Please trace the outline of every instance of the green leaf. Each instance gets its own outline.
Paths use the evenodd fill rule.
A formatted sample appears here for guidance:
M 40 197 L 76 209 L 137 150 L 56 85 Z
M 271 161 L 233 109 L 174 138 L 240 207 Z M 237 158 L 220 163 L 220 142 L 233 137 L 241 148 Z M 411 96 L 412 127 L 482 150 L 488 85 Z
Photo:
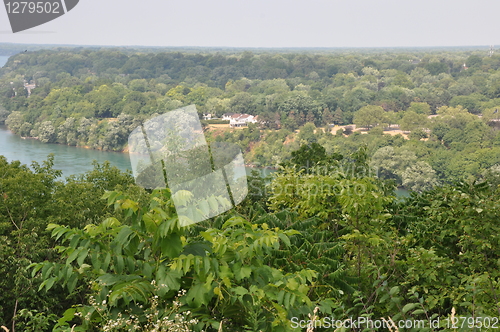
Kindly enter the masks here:
M 283 304 L 287 310 L 288 309 L 290 308 L 290 301 L 291 293 L 287 292 L 286 293 L 284 297 Z
M 287 286 L 290 290 L 294 291 L 295 289 L 296 291 L 299 285 L 297 281 L 294 279 L 292 278 L 287 281 Z
M 61 227 L 57 224 L 51 223 L 49 223 L 46 228 L 46 230 L 50 231 L 58 227 Z
M 183 258 L 183 262 L 182 266 L 184 274 L 188 273 L 190 270 L 194 256 L 190 254 L 191 255 L 184 256 Z
M 284 290 L 280 290 L 280 292 L 279 292 L 277 297 L 277 301 L 279 304 L 283 304 L 283 303 L 285 292 Z
M 119 246 L 116 247 L 124 247 L 128 243 L 128 239 L 129 237 L 133 232 L 134 231 L 127 226 L 124 226 L 120 231 L 113 241 L 115 243 Z
M 178 228 L 178 218 L 173 218 L 166 220 L 162 221 L 158 228 L 158 233 L 159 237 L 166 237 L 170 234 L 176 229 Z
M 143 221 L 147 232 L 151 233 L 155 233 L 158 227 L 154 219 L 149 214 L 145 214 L 142 218 Z
M 290 240 L 286 235 L 282 233 L 278 233 L 278 236 L 283 242 L 287 247 L 290 246 Z
M 172 259 L 179 256 L 179 255 L 182 251 L 183 247 L 182 246 L 182 242 L 179 234 L 174 233 L 169 235 L 168 237 L 159 239 L 162 254 L 167 257 Z
M 135 259 L 133 257 L 127 256 L 129 257 L 126 257 L 125 261 L 127 268 L 128 273 L 131 274 L 135 273 L 136 271 Z
M 205 256 L 204 258 L 203 256 L 203 271 L 205 275 L 210 271 L 211 267 L 211 263 L 209 257 Z
M 180 280 L 182 276 L 182 274 L 178 271 L 173 271 L 173 270 L 168 272 L 168 273 L 165 277 L 165 283 L 169 290 L 179 290 L 180 288 Z
M 76 308 L 70 308 L 65 311 L 63 315 L 57 322 L 56 328 L 58 326 L 61 326 L 72 320 L 76 311 Z
M 224 265 L 220 267 L 220 268 L 219 276 L 222 278 L 228 277 L 226 278 L 231 278 L 233 277 L 233 273 L 230 268 L 226 265 Z
M 42 274 L 41 272 L 42 279 L 47 279 L 51 273 L 54 268 L 54 264 L 48 262 L 44 264 L 42 270 Z
M 121 208 L 125 210 L 130 210 L 134 211 L 134 212 L 138 210 L 138 203 L 129 199 L 125 199 L 121 205 Z
M 419 309 L 414 311 L 413 310 L 412 315 L 417 315 L 425 313 L 425 310 Z
M 245 288 L 241 286 L 239 286 L 235 288 L 232 288 L 232 292 L 237 295 L 240 296 L 242 296 L 248 294 L 248 290 Z
M 70 293 L 75 289 L 78 279 L 78 275 L 76 274 L 72 274 L 67 283 L 67 288 Z
M 123 277 L 121 276 L 107 273 L 97 278 L 97 281 L 106 286 L 111 286 L 117 283 L 117 282 L 121 282 L 123 279 Z
M 109 252 L 107 252 L 106 256 L 103 263 L 102 268 L 105 272 L 108 270 L 110 262 L 111 262 L 111 253 Z
M 251 267 L 246 266 L 242 266 L 242 267 L 238 269 L 234 269 L 234 274 L 237 281 L 241 281 L 242 279 L 250 277 L 252 271 Z
M 112 289 L 109 299 L 110 304 L 115 305 L 119 299 L 123 299 L 127 304 L 131 301 L 138 302 L 146 302 L 150 292 L 152 291 L 152 287 L 150 283 L 146 280 L 134 280 L 119 284 L 116 284 Z
M 405 314 L 409 311 L 413 309 L 419 305 L 418 303 L 409 303 L 405 305 L 402 310 L 403 314 Z
M 76 250 L 72 250 L 71 254 L 68 257 L 66 261 L 67 266 L 68 265 L 70 264 L 79 256 L 81 249 L 74 249 Z
M 214 240 L 212 235 L 208 232 L 201 232 L 200 235 L 207 241 L 213 243 Z
M 28 268 L 30 268 L 34 267 L 32 271 L 32 279 L 36 274 L 44 265 L 43 263 L 33 263 L 31 264 L 30 264 Z
M 104 228 L 108 228 L 112 229 L 113 228 L 118 227 L 122 224 L 118 221 L 119 220 L 113 217 L 109 217 L 111 218 L 106 218 L 101 224 Z
M 99 270 L 100 270 L 101 266 L 101 258 L 97 251 L 93 251 L 91 255 L 91 262 L 94 269 Z
M 391 288 L 389 293 L 390 293 L 391 296 L 396 294 L 399 293 L 400 289 L 399 286 L 395 286 Z
M 57 279 L 57 277 L 51 277 L 51 278 L 44 280 L 40 286 L 39 287 L 39 291 L 45 287 L 46 292 L 47 291 L 50 290 Z
M 88 249 L 84 249 L 83 251 L 82 249 L 78 255 L 77 262 L 80 267 L 81 267 L 84 261 L 87 256 L 89 251 Z
M 143 273 L 146 278 L 150 279 L 152 276 L 153 269 L 149 263 L 145 262 L 143 266 Z
M 73 235 L 70 242 L 69 247 L 73 248 L 77 248 L 78 243 L 81 238 L 81 235 L 77 234 Z
M 186 295 L 186 300 L 187 304 L 196 308 L 198 308 L 204 305 L 208 304 L 209 300 L 211 296 L 211 288 L 208 287 L 202 283 L 197 283 L 192 286 L 189 290 Z
M 115 256 L 114 257 L 114 267 L 117 274 L 121 274 L 123 272 L 124 266 L 124 260 L 122 255 L 117 255 Z

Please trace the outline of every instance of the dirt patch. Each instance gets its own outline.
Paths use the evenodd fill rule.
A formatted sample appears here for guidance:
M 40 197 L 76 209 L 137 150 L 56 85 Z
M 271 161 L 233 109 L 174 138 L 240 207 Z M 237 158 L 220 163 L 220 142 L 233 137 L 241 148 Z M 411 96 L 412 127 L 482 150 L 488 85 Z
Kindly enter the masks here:
M 285 139 L 286 140 L 282 143 L 285 145 L 287 145 L 293 142 L 294 142 L 294 138 L 292 138 L 292 135 L 288 135 Z
M 365 128 L 356 128 L 356 125 L 352 124 L 349 125 L 337 126 L 339 125 L 337 125 L 331 128 L 330 132 L 335 135 L 339 129 L 341 129 L 345 130 L 345 126 L 346 127 L 350 126 L 351 127 L 353 131 L 358 131 L 362 133 L 360 134 L 367 134 L 369 129 Z M 408 134 L 408 132 L 404 132 L 398 129 L 392 129 L 388 130 L 384 130 L 383 134 L 387 134 L 393 136 L 400 134 L 406 139 L 409 139 Z
M 229 124 L 208 124 L 208 127 L 211 129 L 221 129 L 219 128 L 231 129 Z

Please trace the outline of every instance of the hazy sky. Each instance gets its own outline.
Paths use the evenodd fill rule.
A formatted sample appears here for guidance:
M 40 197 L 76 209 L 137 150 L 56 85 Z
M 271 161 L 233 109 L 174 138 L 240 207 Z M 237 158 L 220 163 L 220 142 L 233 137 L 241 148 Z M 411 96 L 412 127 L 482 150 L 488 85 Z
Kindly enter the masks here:
M 417 1 L 401 0 L 313 0 L 305 1 L 287 0 L 144 0 L 140 1 L 122 0 L 80 0 L 79 4 L 65 15 L 55 20 L 23 32 L 12 34 L 5 8 L 0 8 L 0 42 L 58 44 L 105 45 L 190 46 L 269 47 L 366 47 L 500 45 L 500 26 L 498 18 L 500 11 L 500 0 L 421 0 Z

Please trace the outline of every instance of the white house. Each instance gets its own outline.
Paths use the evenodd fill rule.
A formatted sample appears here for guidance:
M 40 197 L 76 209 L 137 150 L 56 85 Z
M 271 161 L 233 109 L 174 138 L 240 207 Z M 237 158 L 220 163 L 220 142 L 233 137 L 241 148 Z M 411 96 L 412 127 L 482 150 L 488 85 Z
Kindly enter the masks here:
M 223 121 L 224 120 L 229 120 L 230 122 L 230 127 L 240 127 L 247 126 L 249 122 L 250 123 L 257 123 L 257 118 L 252 115 L 247 114 L 231 113 L 227 113 L 222 116 Z

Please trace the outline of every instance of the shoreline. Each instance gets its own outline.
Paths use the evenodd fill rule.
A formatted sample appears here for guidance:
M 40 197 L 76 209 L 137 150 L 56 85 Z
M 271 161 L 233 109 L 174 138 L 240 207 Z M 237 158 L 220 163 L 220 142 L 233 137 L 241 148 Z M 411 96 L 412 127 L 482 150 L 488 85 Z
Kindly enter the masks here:
M 59 143 L 55 142 L 56 143 L 47 143 L 39 142 L 45 144 L 52 144 L 71 147 L 97 151 L 114 153 L 129 154 L 129 149 L 128 144 L 121 150 L 119 151 L 107 150 L 91 148 L 90 146 L 86 145 L 71 145 Z M 259 169 L 278 170 L 278 168 L 274 166 L 259 166 L 254 164 L 248 163 L 250 164 L 244 164 L 244 167 L 249 168 L 255 169 Z M 13 135 L 18 137 L 24 140 L 35 140 L 40 141 L 38 137 L 24 137 L 13 133 L 5 124 L 1 125 L 2 126 Z
M 91 146 L 85 145 L 73 145 L 58 143 L 57 142 L 51 143 L 45 143 L 41 142 L 39 143 L 46 144 L 53 144 L 57 145 L 73 147 L 77 148 L 81 148 L 89 150 L 100 151 L 104 152 L 123 153 L 129 153 L 128 146 L 128 144 L 126 147 L 119 151 L 109 150 L 97 149 L 89 147 Z M 35 140 L 40 141 L 39 137 L 21 136 L 13 132 L 4 124 L 0 124 L 0 127 L 3 127 L 8 131 L 14 136 L 18 137 L 24 140 Z

